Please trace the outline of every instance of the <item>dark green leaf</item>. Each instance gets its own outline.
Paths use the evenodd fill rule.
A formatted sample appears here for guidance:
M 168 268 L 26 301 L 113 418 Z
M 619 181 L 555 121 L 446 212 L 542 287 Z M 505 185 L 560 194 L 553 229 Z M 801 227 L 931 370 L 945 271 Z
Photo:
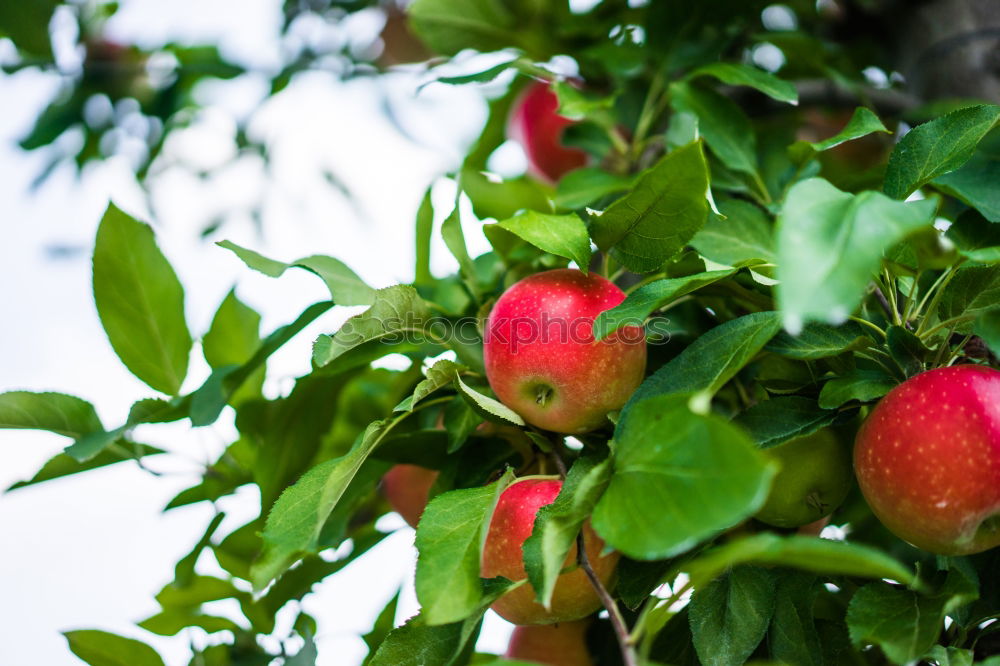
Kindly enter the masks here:
M 587 271 L 590 263 L 591 252 L 590 241 L 586 226 L 576 214 L 558 215 L 541 213 L 528 210 L 499 223 L 501 227 L 544 251 L 573 260 L 582 271 Z
M 977 153 L 962 167 L 950 173 L 940 176 L 933 181 L 933 185 L 973 207 L 989 221 L 995 223 L 1000 223 L 1000 193 L 995 183 L 1000 182 L 1000 160 L 996 155 L 988 156 Z
M 125 461 L 137 461 L 145 456 L 161 454 L 166 452 L 161 449 L 142 444 L 129 442 L 123 442 L 121 446 L 106 449 L 84 463 L 77 462 L 72 456 L 64 453 L 57 454 L 46 462 L 42 467 L 31 479 L 15 483 L 7 489 L 11 490 L 70 475 Z
M 968 161 L 979 142 L 1000 118 L 1000 107 L 989 105 L 980 105 L 960 109 L 914 128 L 900 140 L 890 157 L 885 176 L 884 192 L 889 196 L 898 199 L 904 199 L 921 186 L 937 177 L 948 173 L 960 167 Z
M 971 319 L 988 310 L 995 309 L 1000 302 L 1000 265 L 985 267 L 969 267 L 958 270 L 955 276 L 943 291 L 938 311 L 939 317 L 943 320 L 965 317 Z
M 155 390 L 172 395 L 177 394 L 186 375 L 192 340 L 185 321 L 183 288 L 172 268 L 157 246 L 152 229 L 147 225 L 137 221 L 110 203 L 97 231 L 93 259 L 93 286 L 95 302 L 102 324 L 117 355 L 132 373 Z
M 978 594 L 975 584 L 956 571 L 950 571 L 943 583 L 927 594 L 922 594 L 900 587 L 881 582 L 869 584 L 855 593 L 848 608 L 847 619 L 852 642 L 859 647 L 868 644 L 877 644 L 890 660 L 896 663 L 910 663 L 927 653 L 938 639 L 943 627 L 944 615 L 976 598 Z
M 645 272 L 655 270 L 682 249 L 705 223 L 707 209 L 708 171 L 700 142 L 694 142 L 667 155 L 641 176 L 631 192 L 619 199 L 601 214 L 591 217 L 590 232 L 599 248 L 612 251 L 612 255 L 624 265 L 637 272 Z
M 698 118 L 699 131 L 714 154 L 728 167 L 739 172 L 752 175 L 757 174 L 756 142 L 753 129 L 748 118 L 744 112 L 735 102 L 715 91 L 681 82 L 676 82 L 670 85 L 671 103 L 676 111 L 689 113 Z
M 480 576 L 481 548 L 492 514 L 500 495 L 514 478 L 509 471 L 502 479 L 487 486 L 446 492 L 432 499 L 421 518 L 416 535 L 416 546 L 419 551 L 415 581 L 417 595 L 421 605 L 421 616 L 428 626 L 443 625 L 462 621 L 474 614 L 481 605 L 484 592 Z
M 66 394 L 46 392 L 11 391 L 0 394 L 0 428 L 44 430 L 75 439 L 94 432 L 102 432 L 104 428 L 93 406 L 87 401 Z
M 570 172 L 559 180 L 554 201 L 559 208 L 566 209 L 578 209 L 592 204 L 605 197 L 630 189 L 634 178 L 610 173 L 603 169 L 595 167 L 584 167 Z
M 536 600 L 545 607 L 549 607 L 557 579 L 583 525 L 609 482 L 612 468 L 610 459 L 584 455 L 577 459 L 570 469 L 559 495 L 553 503 L 542 507 L 537 514 L 532 533 L 524 543 L 523 548 L 525 566 L 529 580 L 536 593 Z
M 468 251 L 461 224 L 461 215 L 459 206 L 456 201 L 456 205 L 451 214 L 442 222 L 441 235 L 450 251 L 459 264 L 460 273 L 465 283 L 474 295 L 478 293 L 478 288 L 476 284 L 476 270 L 474 262 Z
M 417 212 L 415 224 L 415 246 L 416 250 L 415 269 L 415 276 L 414 283 L 418 285 L 430 284 L 434 280 L 430 268 L 430 260 L 434 213 L 431 195 L 432 189 L 428 188 L 422 200 Z
M 768 632 L 768 643 L 772 657 L 780 662 L 800 666 L 824 666 L 822 646 L 813 614 L 813 608 L 816 597 L 822 586 L 816 575 L 796 571 L 788 570 L 779 572 L 777 576 L 777 589 L 775 593 L 775 609 Z
M 862 301 L 867 283 L 878 269 L 884 252 L 912 232 L 933 222 L 937 203 L 929 199 L 901 204 L 871 190 L 855 195 L 842 192 L 823 179 L 813 178 L 795 184 L 790 190 L 778 219 L 777 232 L 778 243 L 777 296 L 786 329 L 798 332 L 806 321 L 815 320 L 837 323 L 843 322 Z
M 712 534 L 733 525 L 756 511 L 766 499 L 775 469 L 740 430 L 717 417 L 696 414 L 690 411 L 688 395 L 673 395 L 643 399 L 632 408 L 627 431 L 616 430 L 614 454 L 614 474 L 593 515 L 594 528 L 609 544 L 634 559 L 659 559 L 684 552 Z
M 924 363 L 929 352 L 917 336 L 900 326 L 890 326 L 887 330 L 887 347 L 893 360 L 897 363 L 908 378 L 924 370 Z
M 391 598 L 377 617 L 370 631 L 362 636 L 362 637 L 369 649 L 369 653 L 364 660 L 363 665 L 367 665 L 371 660 L 376 650 L 385 640 L 388 634 L 393 630 L 396 611 L 401 591 L 397 591 L 395 595 Z
M 982 312 L 975 321 L 973 327 L 973 332 L 981 338 L 995 356 L 1000 357 L 1000 306 L 998 308 Z
M 668 278 L 651 282 L 630 293 L 622 303 L 615 307 L 600 313 L 593 323 L 593 332 L 596 340 L 602 340 L 624 326 L 643 326 L 647 317 L 657 310 L 664 307 L 680 297 L 734 274 L 737 269 L 729 269 L 695 274 L 679 278 Z
M 976 262 L 987 264 L 993 264 L 1000 263 L 1000 224 L 992 223 L 975 211 L 969 210 L 959 216 L 947 231 L 947 236 L 956 246 L 960 254 Z
M 698 68 L 686 77 L 690 80 L 700 76 L 711 76 L 726 84 L 752 87 L 762 93 L 778 101 L 797 105 L 798 95 L 795 86 L 790 82 L 782 80 L 768 72 L 746 64 L 723 62 L 715 62 Z
M 22 2 L 0 3 L 0 33 L 11 38 L 18 49 L 24 53 L 40 58 L 49 59 L 53 56 L 49 38 L 49 25 L 54 11 L 59 4 L 58 0 L 26 0 Z
M 163 666 L 163 661 L 153 648 L 139 641 L 98 630 L 77 630 L 64 632 L 71 651 L 82 660 L 91 666 Z
M 313 255 L 288 263 L 278 261 L 267 258 L 254 251 L 242 247 L 225 239 L 216 244 L 233 252 L 250 268 L 277 279 L 289 268 L 298 267 L 313 273 L 323 280 L 330 292 L 333 300 L 338 305 L 368 305 L 373 303 L 377 291 L 366 284 L 348 267 L 340 261 L 332 257 L 320 255 Z
M 880 370 L 862 370 L 858 369 L 827 381 L 824 385 L 819 396 L 819 406 L 824 409 L 835 409 L 848 402 L 856 400 L 863 403 L 874 401 L 887 393 L 899 382 L 895 379 Z
M 772 235 L 772 226 L 765 212 L 759 207 L 751 203 L 737 199 L 723 199 L 718 202 L 718 208 L 725 218 L 710 214 L 705 225 L 691 241 L 691 245 L 704 257 L 719 264 L 734 266 L 753 261 L 774 262 L 774 251 Z
M 695 591 L 690 603 L 689 616 L 694 644 L 701 662 L 707 666 L 726 666 L 745 663 L 764 637 L 775 609 L 774 585 L 773 576 L 768 570 L 749 566 L 739 566 L 706 586 Z
M 700 556 L 686 567 L 695 588 L 711 580 L 730 567 L 743 563 L 771 564 L 796 568 L 823 574 L 841 575 L 871 578 L 889 578 L 907 584 L 915 582 L 915 576 L 910 570 L 891 557 L 874 548 L 857 544 L 796 535 L 785 537 L 772 533 L 761 533 L 733 541 L 711 550 Z
M 648 397 L 667 394 L 684 394 L 702 392 L 715 393 L 759 353 L 764 346 L 780 330 L 780 320 L 777 312 L 759 312 L 735 319 L 715 327 L 697 339 L 675 358 L 645 380 L 622 410 L 617 431 L 622 431 L 632 406 Z
M 758 447 L 766 449 L 780 444 L 786 441 L 811 434 L 830 424 L 836 416 L 836 412 L 820 408 L 813 399 L 799 396 L 783 396 L 772 398 L 754 405 L 739 415 L 733 422 L 744 428 Z
M 859 325 L 851 321 L 839 326 L 813 322 L 806 325 L 797 336 L 784 331 L 780 332 L 766 347 L 767 351 L 798 360 L 813 360 L 835 356 L 847 351 L 865 348 L 871 345 L 871 341 L 864 333 Z
M 950 646 L 935 645 L 927 654 L 926 658 L 932 659 L 936 662 L 938 666 L 973 666 L 974 662 L 974 654 L 972 650 L 966 650 Z M 995 659 L 1000 662 L 1000 657 Z M 984 664 L 987 662 L 978 662 Z

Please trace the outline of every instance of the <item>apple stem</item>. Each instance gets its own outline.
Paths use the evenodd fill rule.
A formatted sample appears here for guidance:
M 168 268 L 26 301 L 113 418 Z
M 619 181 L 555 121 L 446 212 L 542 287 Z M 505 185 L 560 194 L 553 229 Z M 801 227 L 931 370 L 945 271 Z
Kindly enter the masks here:
M 637 656 L 631 641 L 628 628 L 615 601 L 593 569 L 586 552 L 583 531 L 577 535 L 577 543 L 578 563 L 587 576 L 591 584 L 595 590 L 608 614 L 619 644 L 624 666 L 638 666 Z

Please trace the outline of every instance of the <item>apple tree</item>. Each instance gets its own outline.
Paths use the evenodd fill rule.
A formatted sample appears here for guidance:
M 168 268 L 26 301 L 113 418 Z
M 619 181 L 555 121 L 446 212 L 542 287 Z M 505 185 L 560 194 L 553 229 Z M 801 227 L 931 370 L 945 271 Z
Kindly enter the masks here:
M 385 539 L 378 519 L 395 510 L 415 527 L 417 615 L 394 627 L 394 598 L 365 637 L 372 666 L 553 663 L 648 665 L 729 664 L 1000 664 L 1000 102 L 996 80 L 996 17 L 988 2 L 792 1 L 781 5 L 733 0 L 569 3 L 522 0 L 415 0 L 411 2 L 287 2 L 288 11 L 337 16 L 374 9 L 407 35 L 407 60 L 424 59 L 428 85 L 485 86 L 497 92 L 482 132 L 450 174 L 460 194 L 438 227 L 429 192 L 411 220 L 416 268 L 411 282 L 376 290 L 363 282 L 340 256 L 275 257 L 226 241 L 217 251 L 275 279 L 290 269 L 308 270 L 330 294 L 275 331 L 259 331 L 259 315 L 230 292 L 207 330 L 191 330 L 184 317 L 185 290 L 146 223 L 109 205 L 93 245 L 93 296 L 109 341 L 123 364 L 149 387 L 123 423 L 103 423 L 82 396 L 14 391 L 0 395 L 0 427 L 45 429 L 69 438 L 68 447 L 20 486 L 169 454 L 136 439 L 135 426 L 181 421 L 199 429 L 234 409 L 238 435 L 195 484 L 165 508 L 218 501 L 250 483 L 259 489 L 259 516 L 237 530 L 219 534 L 219 512 L 156 598 L 162 610 L 137 624 L 156 635 L 194 628 L 219 639 L 192 655 L 191 664 L 307 664 L 316 661 L 317 620 L 301 611 L 290 627 L 276 629 L 275 615 Z M 268 357 L 311 324 L 343 305 L 367 308 L 313 341 L 311 371 L 278 397 L 262 393 Z M 69 649 L 88 663 L 162 664 L 149 645 L 97 630 L 68 632 Z M 519 624 L 505 656 L 477 653 L 477 637 L 489 608 Z M 41 120 L 26 144 L 43 144 L 75 121 L 74 108 Z M 435 276 L 429 262 L 432 235 L 441 234 L 459 270 Z M 197 389 L 182 392 L 195 339 L 212 370 Z M 12 31 L 10 11 L 0 9 L 0 26 L 26 55 L 45 46 L 37 33 Z M 492 251 L 471 256 L 461 221 L 471 213 L 481 225 Z M 526 174 L 501 173 L 508 140 L 524 149 Z M 120 95 L 137 95 L 135 82 L 84 78 L 76 85 L 120 86 Z M 233 617 L 205 613 L 202 605 L 224 598 L 238 602 Z M 194 563 L 210 552 L 226 575 L 204 575 Z M 405 370 L 372 365 L 391 353 L 408 359 Z M 132 51 L 105 44 L 93 52 L 127 59 Z M 265 635 L 298 650 L 268 651 Z M 938 19 L 960 8 L 965 18 L 947 26 Z M 981 48 L 992 38 L 993 71 Z M 373 76 L 391 64 L 368 64 Z

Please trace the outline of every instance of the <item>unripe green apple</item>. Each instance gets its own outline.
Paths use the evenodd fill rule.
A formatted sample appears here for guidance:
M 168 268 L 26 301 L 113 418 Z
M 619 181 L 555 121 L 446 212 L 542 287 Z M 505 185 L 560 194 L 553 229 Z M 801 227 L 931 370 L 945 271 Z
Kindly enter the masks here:
M 573 269 L 556 269 L 528 276 L 513 285 L 498 299 L 488 318 L 484 343 L 484 361 L 490 386 L 501 401 L 532 425 L 561 433 L 578 434 L 592 430 L 605 423 L 608 412 L 621 408 L 642 380 L 646 361 L 646 345 L 642 326 L 626 326 L 598 343 L 592 333 L 592 322 L 600 313 L 621 303 L 626 296 L 617 286 L 602 277 Z
M 545 182 L 553 183 L 559 180 L 565 173 L 585 165 L 588 159 L 587 154 L 578 148 L 567 147 L 562 144 L 562 133 L 573 121 L 557 113 L 559 99 L 548 83 L 539 81 L 532 84 L 515 101 L 508 125 L 507 135 L 522 146 L 526 155 L 529 173 Z
M 854 455 L 855 470 L 861 490 L 874 513 L 891 532 L 921 549 L 944 555 L 964 555 L 980 552 L 1000 545 L 1000 372 L 984 366 L 964 365 L 934 369 L 914 376 L 889 392 L 875 407 L 858 432 Z
M 590 624 L 590 619 L 544 625 L 524 625 L 516 627 L 512 634 L 505 656 L 512 659 L 521 659 L 536 662 L 545 666 L 594 666 L 586 642 L 586 632 Z
M 549 477 L 526 477 L 515 482 L 503 491 L 493 514 L 484 544 L 482 558 L 482 576 L 489 578 L 501 576 L 517 582 L 526 578 L 522 547 L 524 542 L 532 533 L 536 516 L 540 508 L 554 502 L 562 486 L 561 480 Z M 535 601 L 535 589 L 527 582 L 504 595 L 491 606 L 500 616 L 515 624 L 547 624 L 577 620 L 594 613 L 602 604 L 582 567 L 578 567 L 559 576 L 555 586 L 550 609 L 546 609 Z M 587 522 L 582 530 L 587 556 L 598 578 L 607 586 L 611 580 L 620 554 L 613 552 L 601 557 L 604 544 Z M 577 558 L 575 545 L 567 557 L 563 568 L 574 566 Z
M 764 451 L 770 458 L 779 462 L 780 467 L 767 500 L 755 517 L 759 521 L 779 527 L 791 528 L 813 523 L 829 515 L 844 501 L 851 487 L 852 475 L 850 451 L 828 430 L 824 429 L 810 435 L 793 439 Z
M 400 514 L 411 527 L 416 527 L 429 499 L 429 492 L 439 474 L 437 471 L 410 464 L 396 464 L 382 476 L 382 491 L 393 510 Z

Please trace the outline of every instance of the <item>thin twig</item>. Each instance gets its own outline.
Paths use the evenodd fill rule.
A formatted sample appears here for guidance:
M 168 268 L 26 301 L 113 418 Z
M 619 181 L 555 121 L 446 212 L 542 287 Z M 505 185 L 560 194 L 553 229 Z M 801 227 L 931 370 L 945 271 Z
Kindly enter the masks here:
M 595 572 L 589 560 L 585 547 L 582 530 L 577 537 L 578 562 L 593 586 L 609 616 L 618 641 L 624 666 L 638 666 L 637 656 L 631 641 L 628 628 L 615 601 L 610 594 Z

